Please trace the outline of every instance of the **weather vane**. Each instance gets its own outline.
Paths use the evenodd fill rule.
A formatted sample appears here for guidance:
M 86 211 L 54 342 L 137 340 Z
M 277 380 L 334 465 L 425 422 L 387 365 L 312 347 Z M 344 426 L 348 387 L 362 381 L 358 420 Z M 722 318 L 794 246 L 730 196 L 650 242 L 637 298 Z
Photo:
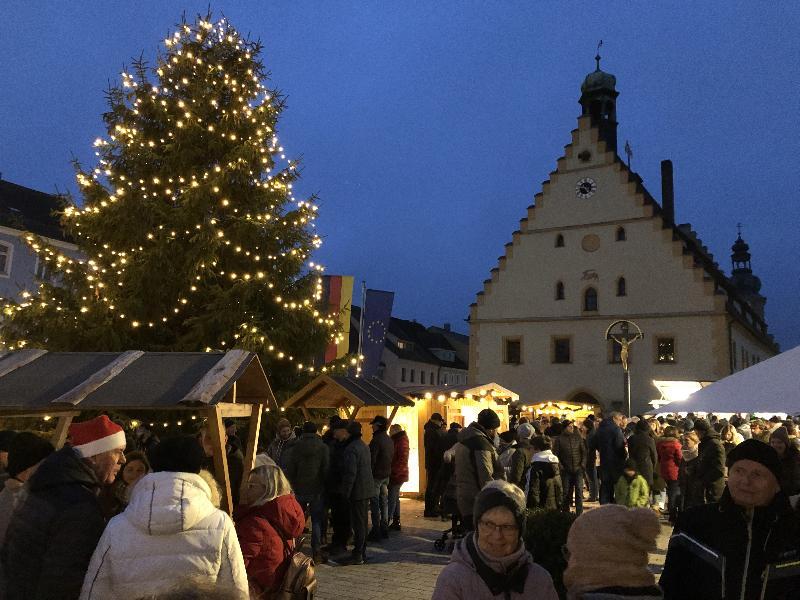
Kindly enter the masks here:
M 737 223 L 737 226 L 738 236 L 741 237 L 742 224 L 741 223 Z
M 602 48 L 603 42 L 601 38 L 597 46 L 597 52 L 595 57 L 596 63 L 596 70 L 599 71 L 600 69 L 600 63 L 601 57 L 599 53 L 601 46 Z

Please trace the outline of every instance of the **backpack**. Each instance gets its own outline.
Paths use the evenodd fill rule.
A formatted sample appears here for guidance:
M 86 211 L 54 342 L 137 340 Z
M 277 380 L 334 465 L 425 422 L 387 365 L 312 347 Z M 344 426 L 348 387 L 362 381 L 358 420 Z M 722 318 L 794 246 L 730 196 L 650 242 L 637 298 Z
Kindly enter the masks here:
M 317 580 L 315 570 L 315 564 L 312 558 L 294 549 L 291 553 L 291 559 L 280 587 L 272 596 L 272 600 L 313 600 L 317 587 Z M 296 548 L 302 545 L 302 538 L 295 546 Z M 286 543 L 287 550 L 290 547 Z

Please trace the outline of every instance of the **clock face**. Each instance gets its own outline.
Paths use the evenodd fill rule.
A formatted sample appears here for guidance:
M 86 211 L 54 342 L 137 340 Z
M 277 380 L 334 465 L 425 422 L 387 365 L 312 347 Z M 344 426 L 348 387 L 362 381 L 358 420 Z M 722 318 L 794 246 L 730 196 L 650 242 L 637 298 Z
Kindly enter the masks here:
M 592 179 L 587 177 L 579 180 L 576 185 L 576 194 L 578 198 L 586 199 L 592 196 L 596 192 L 597 188 L 596 182 Z

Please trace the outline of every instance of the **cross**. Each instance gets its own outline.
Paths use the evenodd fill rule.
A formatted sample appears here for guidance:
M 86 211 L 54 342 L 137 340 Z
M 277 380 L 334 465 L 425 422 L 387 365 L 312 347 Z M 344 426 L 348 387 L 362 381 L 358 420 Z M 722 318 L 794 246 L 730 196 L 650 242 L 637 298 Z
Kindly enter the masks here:
M 628 140 L 626 140 L 624 151 L 627 156 L 627 163 L 628 169 L 630 169 L 631 163 L 631 158 L 633 155 L 632 149 Z
M 600 72 L 600 63 L 601 57 L 599 54 L 600 48 L 603 44 L 602 40 L 600 40 L 597 46 L 597 52 L 595 57 L 596 63 L 596 70 Z

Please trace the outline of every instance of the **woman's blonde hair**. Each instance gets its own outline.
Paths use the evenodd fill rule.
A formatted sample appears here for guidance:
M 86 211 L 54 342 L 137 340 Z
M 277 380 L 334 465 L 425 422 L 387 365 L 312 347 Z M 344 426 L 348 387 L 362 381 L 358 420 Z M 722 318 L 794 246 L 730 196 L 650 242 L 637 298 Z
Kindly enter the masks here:
M 290 483 L 279 466 L 271 458 L 265 457 L 266 461 L 260 461 L 262 464 L 252 470 L 249 477 L 251 481 L 263 485 L 265 489 L 264 494 L 251 504 L 253 506 L 260 506 L 275 499 L 280 496 L 291 494 L 292 490 Z

